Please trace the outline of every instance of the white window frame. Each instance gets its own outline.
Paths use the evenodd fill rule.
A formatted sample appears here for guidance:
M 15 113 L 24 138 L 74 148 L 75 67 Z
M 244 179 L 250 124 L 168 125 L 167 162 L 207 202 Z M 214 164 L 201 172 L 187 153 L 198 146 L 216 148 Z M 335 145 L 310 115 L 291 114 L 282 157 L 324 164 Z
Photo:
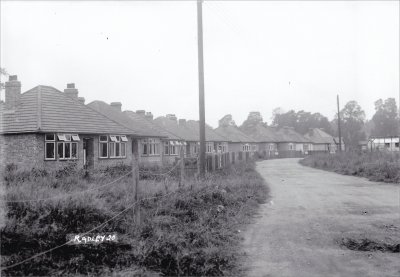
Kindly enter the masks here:
M 121 135 L 109 135 L 110 139 L 108 149 L 109 147 L 108 152 L 109 158 L 114 159 L 126 158 L 126 142 L 121 142 Z M 125 151 L 124 155 L 122 155 L 122 144 L 125 144 Z M 116 151 L 118 147 L 119 149 L 119 155 L 116 155 L 117 151 Z M 112 152 L 113 150 L 113 154 L 112 156 Z
M 55 134 L 45 134 L 45 147 L 44 152 L 45 160 L 56 160 L 57 155 L 56 148 L 56 136 Z M 47 150 L 48 144 L 52 144 L 51 143 L 53 144 L 53 153 L 54 157 L 52 158 L 48 158 L 47 155 Z M 47 137 L 48 135 L 52 135 L 53 137 L 53 139 L 47 139 Z
M 65 141 L 58 141 L 57 144 L 57 156 L 59 160 L 77 160 L 79 155 L 78 144 L 77 142 Z M 63 157 L 59 157 L 58 148 L 59 150 L 59 145 L 63 145 Z M 74 144 L 76 147 L 76 157 L 73 157 L 72 154 L 72 150 Z M 65 152 L 66 154 L 66 147 L 67 143 L 69 146 L 69 157 L 66 157 Z
M 71 136 L 71 140 L 74 141 L 80 141 L 79 135 L 77 134 L 72 134 Z
M 99 136 L 99 155 L 98 155 L 100 159 L 105 159 L 109 157 L 109 147 L 108 142 L 109 144 L 109 139 L 108 135 L 103 135 Z M 106 151 L 106 156 L 101 156 L 102 150 L 101 152 L 101 148 L 102 144 L 105 144 L 107 148 Z M 107 139 L 105 140 L 101 140 L 101 137 L 105 137 Z

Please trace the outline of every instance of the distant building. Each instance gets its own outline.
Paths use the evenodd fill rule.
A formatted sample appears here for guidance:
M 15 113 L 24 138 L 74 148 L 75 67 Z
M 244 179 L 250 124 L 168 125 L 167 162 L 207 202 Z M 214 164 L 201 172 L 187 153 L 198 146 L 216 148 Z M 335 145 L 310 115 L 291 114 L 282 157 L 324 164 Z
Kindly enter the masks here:
M 303 136 L 310 141 L 311 141 L 312 145 L 310 149 L 309 150 L 313 152 L 320 152 L 335 153 L 338 151 L 339 147 L 339 138 L 333 136 L 327 133 L 321 129 L 319 128 L 310 128 L 308 132 Z M 342 149 L 344 149 L 344 145 L 342 142 Z
M 237 126 L 233 125 L 232 116 L 228 115 L 229 116 L 224 118 L 226 119 L 219 122 L 219 127 L 214 130 L 218 135 L 225 137 L 228 141 L 228 147 L 230 154 L 229 158 L 231 163 L 242 160 L 248 159 L 253 157 L 257 153 L 258 147 L 257 142 L 253 139 L 241 131 Z
M 399 136 L 394 136 L 392 137 L 371 137 L 368 139 L 366 147 L 368 151 L 382 150 L 387 151 L 396 152 L 400 151 L 399 144 Z M 365 150 L 365 145 L 364 148 Z

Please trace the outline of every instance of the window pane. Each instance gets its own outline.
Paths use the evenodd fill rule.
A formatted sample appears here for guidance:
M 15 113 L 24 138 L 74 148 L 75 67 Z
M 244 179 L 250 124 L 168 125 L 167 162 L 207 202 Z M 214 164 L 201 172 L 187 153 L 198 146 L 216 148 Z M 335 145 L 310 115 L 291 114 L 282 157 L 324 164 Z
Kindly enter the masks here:
M 58 158 L 62 159 L 63 157 L 64 159 L 64 144 L 62 143 L 58 143 Z
M 49 159 L 54 159 L 55 157 L 54 148 L 55 144 L 54 142 L 52 143 L 46 143 L 46 158 Z
M 79 135 L 75 134 L 73 135 L 72 136 L 72 140 L 75 141 L 80 141 Z
M 77 143 L 72 143 L 72 145 L 71 154 L 72 158 L 77 158 Z
M 65 135 L 61 134 L 58 134 L 57 136 L 59 141 L 66 141 L 66 139 Z
M 53 134 L 46 134 L 45 136 L 45 140 L 50 141 L 54 141 L 55 139 L 55 135 Z
M 126 156 L 126 143 L 122 143 L 121 146 L 121 156 L 124 157 Z
M 110 157 L 115 157 L 115 147 L 114 149 L 115 145 L 115 142 L 114 144 L 113 142 L 109 144 L 110 148 L 109 150 L 110 152 Z
M 101 143 L 100 146 L 100 157 L 102 157 L 103 158 L 108 157 L 108 144 L 106 143 Z
M 115 155 L 116 157 L 120 157 L 120 143 L 116 143 L 115 146 Z
M 149 154 L 148 153 L 148 146 L 145 142 L 143 145 L 143 150 L 142 154 L 145 155 Z
M 128 141 L 127 137 L 124 135 L 122 136 L 121 137 L 121 141 L 126 142 Z
M 106 136 L 100 136 L 100 141 L 105 142 L 109 141 L 108 140 L 108 137 Z
M 71 148 L 71 144 L 69 143 L 65 143 L 65 158 L 70 158 L 71 156 L 70 157 L 71 152 L 70 154 Z
M 64 135 L 66 141 L 71 141 L 71 135 L 67 134 Z

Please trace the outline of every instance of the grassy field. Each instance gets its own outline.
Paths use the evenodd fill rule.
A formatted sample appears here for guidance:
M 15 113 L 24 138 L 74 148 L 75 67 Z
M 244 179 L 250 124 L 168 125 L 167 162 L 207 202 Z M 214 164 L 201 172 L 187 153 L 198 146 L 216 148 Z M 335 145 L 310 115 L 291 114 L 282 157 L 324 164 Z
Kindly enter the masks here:
M 320 154 L 309 156 L 300 161 L 301 164 L 312 167 L 336 172 L 341 174 L 365 177 L 372 181 L 379 181 L 391 183 L 400 183 L 400 153 L 382 152 L 346 152 L 334 154 Z
M 162 177 L 152 178 L 150 173 L 141 173 L 140 194 L 141 225 L 135 224 L 132 209 L 126 210 L 133 202 L 133 190 L 130 181 L 129 168 L 119 167 L 88 173 L 70 166 L 56 172 L 35 169 L 28 171 L 9 166 L 4 176 L 5 188 L 3 194 L 6 201 L 32 200 L 52 198 L 44 201 L 9 202 L 3 207 L 5 218 L 1 230 L 1 261 L 2 267 L 10 266 L 41 252 L 65 243 L 67 234 L 84 233 L 100 225 L 101 226 L 92 233 L 116 232 L 118 237 L 118 242 L 89 245 L 66 245 L 16 266 L 2 271 L 4 276 L 29 275 L 90 275 L 95 276 L 114 273 L 140 274 L 187 275 L 225 275 L 234 273 L 240 239 L 238 230 L 250 221 L 259 204 L 266 201 L 268 190 L 263 180 L 255 170 L 254 163 L 236 165 L 230 169 L 209 175 L 203 180 L 188 180 L 183 188 L 178 188 L 176 173 L 166 178 Z M 118 179 L 116 183 L 106 185 L 111 181 Z M 109 220 L 108 224 L 101 224 Z

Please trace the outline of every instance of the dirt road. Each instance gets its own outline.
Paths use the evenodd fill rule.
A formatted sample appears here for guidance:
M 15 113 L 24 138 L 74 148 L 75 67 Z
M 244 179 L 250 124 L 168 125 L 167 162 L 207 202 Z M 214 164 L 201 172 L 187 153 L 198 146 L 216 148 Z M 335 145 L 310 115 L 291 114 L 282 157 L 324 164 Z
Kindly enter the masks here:
M 393 253 L 377 251 L 356 251 L 348 249 L 340 243 L 343 238 L 366 238 L 371 241 L 400 243 L 400 185 L 374 183 L 358 177 L 346 176 L 306 167 L 298 164 L 298 159 L 281 159 L 258 162 L 257 169 L 270 186 L 272 198 L 270 202 L 262 206 L 260 213 L 256 216 L 254 224 L 250 225 L 244 233 L 243 247 L 247 254 L 244 258 L 247 276 L 308 276 L 400 276 L 400 253 Z

